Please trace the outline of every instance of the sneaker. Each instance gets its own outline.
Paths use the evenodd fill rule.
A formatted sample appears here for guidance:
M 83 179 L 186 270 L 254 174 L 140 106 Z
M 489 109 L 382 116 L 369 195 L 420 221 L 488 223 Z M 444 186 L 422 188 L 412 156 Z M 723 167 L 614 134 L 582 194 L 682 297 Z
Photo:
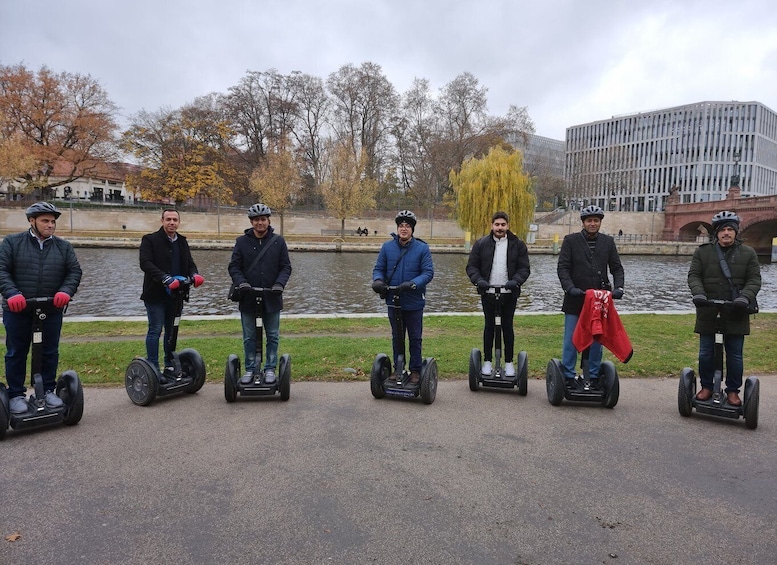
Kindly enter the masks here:
M 413 384 L 418 384 L 420 380 L 420 372 L 416 371 L 411 371 L 410 378 L 410 382 Z
M 63 400 L 59 397 L 52 391 L 47 391 L 45 395 L 45 403 L 47 408 L 55 409 L 63 406 L 64 404 Z
M 508 361 L 505 365 L 504 373 L 506 377 L 514 377 L 515 375 L 515 367 L 513 363 Z
M 269 369 L 265 369 L 264 379 L 266 384 L 274 384 L 276 381 L 276 376 L 275 372 L 273 368 L 267 368 Z
M 9 404 L 10 412 L 13 414 L 21 414 L 27 412 L 29 408 L 26 398 L 23 396 L 16 396 L 11 398 Z
M 240 383 L 244 385 L 246 385 L 250 384 L 253 380 L 253 371 L 246 371 L 242 376 L 240 379 Z
M 481 370 L 481 374 L 483 375 L 490 376 L 492 373 L 492 362 L 490 361 L 485 361 L 482 366 Z
M 563 379 L 565 380 L 566 387 L 572 389 L 577 388 L 577 379 L 573 377 L 574 378 L 567 378 Z

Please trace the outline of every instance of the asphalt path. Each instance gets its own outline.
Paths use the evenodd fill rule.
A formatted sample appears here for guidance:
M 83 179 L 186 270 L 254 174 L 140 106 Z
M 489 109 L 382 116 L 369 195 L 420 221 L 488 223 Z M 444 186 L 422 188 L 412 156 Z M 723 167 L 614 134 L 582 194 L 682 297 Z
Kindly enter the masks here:
M 746 429 L 744 422 L 678 414 L 676 379 L 622 379 L 620 401 L 614 409 L 565 402 L 557 408 L 547 402 L 544 381 L 531 380 L 526 398 L 513 391 L 470 391 L 466 380 L 440 382 L 436 401 L 427 407 L 418 400 L 372 399 L 367 382 L 331 383 L 292 383 L 291 399 L 243 399 L 226 404 L 222 385 L 209 383 L 197 394 L 156 400 L 150 407 L 133 406 L 122 388 L 86 388 L 84 417 L 78 426 L 8 432 L 0 447 L 2 466 L 0 563 L 244 564 L 554 564 L 694 564 L 774 563 L 777 550 L 777 376 L 761 377 L 760 422 L 757 430 Z

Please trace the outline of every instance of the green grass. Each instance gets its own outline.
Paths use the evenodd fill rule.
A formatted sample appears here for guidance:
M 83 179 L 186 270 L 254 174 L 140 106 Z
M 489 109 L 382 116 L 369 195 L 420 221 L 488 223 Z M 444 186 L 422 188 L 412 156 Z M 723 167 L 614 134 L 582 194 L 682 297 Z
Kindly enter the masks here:
M 391 351 L 390 330 L 386 318 L 282 319 L 280 353 L 291 354 L 293 380 L 341 381 L 346 380 L 367 380 L 376 353 Z M 59 370 L 75 369 L 85 384 L 121 384 L 127 365 L 133 357 L 144 354 L 144 337 L 147 325 L 143 322 L 66 322 L 63 328 Z M 636 352 L 629 364 L 621 364 L 607 351 L 604 357 L 614 361 L 621 377 L 677 377 L 684 366 L 696 366 L 698 338 L 693 332 L 694 315 L 633 314 L 622 317 Z M 434 356 L 437 360 L 440 377 L 444 379 L 466 378 L 470 349 L 482 347 L 482 314 L 464 316 L 430 316 L 425 319 L 423 348 L 425 356 Z M 209 381 L 222 381 L 226 358 L 235 352 L 242 360 L 242 344 L 239 319 L 191 321 L 184 318 L 181 323 L 178 348 L 193 348 L 199 351 L 205 361 Z M 543 378 L 548 359 L 560 357 L 563 318 L 561 314 L 517 316 L 515 320 L 516 349 L 528 352 L 530 378 Z M 777 314 L 758 314 L 751 323 L 752 334 L 745 341 L 745 366 L 747 375 L 777 374 L 777 346 L 774 341 L 777 330 Z M 5 346 L 0 343 L 0 352 L 5 353 Z

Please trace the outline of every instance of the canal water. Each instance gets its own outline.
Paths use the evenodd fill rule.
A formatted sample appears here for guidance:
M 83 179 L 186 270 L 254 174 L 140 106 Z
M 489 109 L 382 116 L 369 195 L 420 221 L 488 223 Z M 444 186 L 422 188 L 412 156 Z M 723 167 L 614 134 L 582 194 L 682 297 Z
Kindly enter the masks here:
M 291 252 L 293 272 L 284 295 L 284 314 L 300 315 L 375 313 L 386 311 L 384 304 L 371 289 L 372 271 L 377 253 Z M 143 275 L 139 268 L 138 251 L 130 249 L 98 249 L 78 248 L 76 252 L 84 273 L 80 288 L 68 310 L 68 317 L 89 316 L 146 316 L 140 297 Z M 620 312 L 692 310 L 686 279 L 691 257 L 651 256 L 622 256 L 626 279 L 626 296 L 616 304 Z M 466 254 L 433 254 L 435 277 L 427 289 L 427 313 L 480 311 L 479 297 L 465 274 Z M 227 272 L 231 252 L 227 250 L 194 250 L 193 257 L 206 281 L 202 288 L 192 289 L 190 301 L 185 307 L 184 315 L 221 315 L 237 313 L 236 305 L 226 298 L 231 281 Z M 530 258 L 532 272 L 519 297 L 519 312 L 559 312 L 563 296 L 556 273 L 557 256 L 533 254 Z M 777 309 L 777 265 L 766 264 L 762 266 L 763 287 L 758 297 L 761 309 Z

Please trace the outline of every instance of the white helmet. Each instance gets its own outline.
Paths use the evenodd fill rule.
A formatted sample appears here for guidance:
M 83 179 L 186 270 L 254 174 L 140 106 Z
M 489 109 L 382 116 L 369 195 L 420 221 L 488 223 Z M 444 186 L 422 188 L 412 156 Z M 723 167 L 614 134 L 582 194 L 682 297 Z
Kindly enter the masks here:
M 271 209 L 267 206 L 261 203 L 258 203 L 251 206 L 248 210 L 248 217 L 253 218 L 261 216 L 271 216 Z

